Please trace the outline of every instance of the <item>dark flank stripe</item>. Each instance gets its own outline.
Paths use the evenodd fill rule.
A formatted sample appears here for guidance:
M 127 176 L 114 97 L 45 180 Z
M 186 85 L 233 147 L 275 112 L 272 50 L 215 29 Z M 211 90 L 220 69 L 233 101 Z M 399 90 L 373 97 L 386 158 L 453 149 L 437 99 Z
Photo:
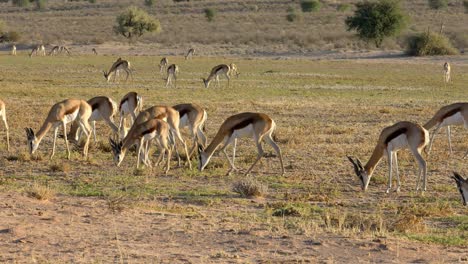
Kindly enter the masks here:
M 457 113 L 458 112 L 462 111 L 461 110 L 460 108 L 456 108 L 454 109 L 453 109 L 445 114 L 442 118 L 442 120 L 451 116 Z
M 99 106 L 99 103 L 95 103 L 91 105 L 92 109 L 92 111 L 96 110 Z
M 69 109 L 65 112 L 65 115 L 68 115 L 73 113 L 81 106 L 79 105 L 75 105 L 75 106 Z
M 147 130 L 142 133 L 143 136 L 147 134 L 149 134 L 155 131 L 156 130 L 156 126 L 157 125 L 153 126 L 149 129 Z
M 185 109 L 181 109 L 181 111 L 179 111 L 180 118 L 182 118 L 182 117 L 190 112 L 188 109 L 184 108 Z
M 121 111 L 121 108 L 123 104 L 129 100 L 129 97 L 124 98 L 120 103 L 119 106 L 119 111 Z
M 407 132 L 407 128 L 401 128 L 397 130 L 392 133 L 386 138 L 385 143 L 386 145 L 391 141 L 401 135 Z

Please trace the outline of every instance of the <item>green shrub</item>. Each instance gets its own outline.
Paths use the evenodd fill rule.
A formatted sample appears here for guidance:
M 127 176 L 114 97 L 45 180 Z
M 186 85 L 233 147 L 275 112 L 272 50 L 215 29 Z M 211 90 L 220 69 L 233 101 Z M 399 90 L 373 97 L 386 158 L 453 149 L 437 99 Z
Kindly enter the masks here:
M 468 13 L 468 0 L 464 0 L 463 3 L 463 5 L 465 9 L 465 13 Z
M 301 17 L 300 16 L 296 10 L 292 7 L 289 7 L 287 11 L 287 15 L 286 17 L 287 21 L 292 22 L 297 20 Z
M 155 4 L 155 0 L 144 0 L 144 2 L 145 6 L 150 7 L 151 7 Z
M 352 7 L 348 4 L 339 4 L 337 7 L 337 11 L 341 12 L 345 12 L 349 10 Z
M 40 10 L 45 9 L 46 7 L 46 2 L 48 1 L 44 0 L 37 0 L 35 1 L 36 5 L 36 8 Z
M 14 31 L 8 31 L 10 32 L 3 33 L 2 38 L 3 38 L 5 42 L 18 42 L 20 40 L 21 36 L 18 32 Z
M 453 55 L 458 54 L 458 50 L 454 48 L 452 44 L 449 39 L 442 35 L 432 32 L 427 32 L 419 34 L 412 36 L 410 36 L 407 41 L 407 52 L 409 55 L 418 56 L 443 55 Z
M 446 0 L 428 0 L 429 7 L 432 9 L 438 10 L 439 9 L 446 8 L 448 4 L 448 1 Z
M 136 7 L 130 7 L 116 18 L 117 25 L 114 26 L 114 32 L 125 37 L 129 39 L 142 36 L 145 32 L 160 32 L 161 28 L 159 20 L 152 17 L 145 11 Z
M 207 9 L 204 9 L 205 17 L 206 15 L 207 20 L 211 22 L 213 20 L 216 13 L 214 9 L 209 8 L 205 8 Z
M 94 3 L 92 4 L 96 3 L 96 0 L 88 0 L 89 3 Z
M 315 12 L 320 10 L 321 6 L 321 2 L 320 2 L 316 0 L 303 0 L 305 1 L 301 1 L 300 5 L 303 12 L 310 12 L 314 11 Z
M 29 6 L 30 2 L 29 0 L 12 0 L 13 5 L 21 7 L 25 7 Z

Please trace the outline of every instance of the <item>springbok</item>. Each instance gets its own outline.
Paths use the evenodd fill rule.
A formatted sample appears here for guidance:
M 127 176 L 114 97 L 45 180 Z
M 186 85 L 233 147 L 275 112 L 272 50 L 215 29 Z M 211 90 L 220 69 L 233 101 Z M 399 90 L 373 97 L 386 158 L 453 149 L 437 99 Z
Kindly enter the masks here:
M 466 179 L 465 180 L 462 176 L 455 172 L 452 173 L 454 173 L 453 178 L 455 181 L 462 198 L 463 205 L 465 205 L 466 206 L 468 202 L 468 178 Z
M 185 56 L 185 60 L 190 59 L 192 59 L 193 56 L 195 51 L 193 48 L 190 48 Z
M 98 53 L 96 49 L 97 48 L 92 48 L 92 51 L 94 55 L 98 55 Z
M 10 151 L 9 134 L 9 127 L 7 122 L 6 113 L 6 108 L 5 104 L 1 99 L 0 101 L 0 116 L 4 124 L 6 132 L 7 147 L 7 151 Z
M 17 50 L 16 45 L 12 45 L 11 51 L 11 55 L 16 56 L 17 54 Z
M 231 78 L 234 74 L 236 77 L 237 78 L 238 78 L 240 74 L 238 70 L 238 68 L 236 64 L 232 63 L 228 66 L 230 67 L 230 71 L 229 71 Z
M 214 153 L 219 146 L 222 145 L 221 149 L 224 153 L 230 164 L 229 175 L 233 170 L 237 170 L 234 163 L 235 157 L 237 139 L 244 137 L 252 137 L 256 143 L 258 154 L 256 159 L 245 174 L 249 174 L 252 169 L 263 156 L 264 152 L 261 144 L 264 139 L 274 149 L 279 157 L 282 172 L 281 175 L 284 175 L 284 169 L 282 156 L 280 148 L 273 140 L 272 135 L 276 127 L 275 123 L 267 114 L 246 112 L 231 116 L 223 122 L 216 135 L 206 149 L 204 149 L 199 145 L 199 170 L 202 172 L 209 162 Z M 233 156 L 232 162 L 226 151 L 226 147 L 230 144 L 233 144 Z
M 426 162 L 420 153 L 429 142 L 429 132 L 421 126 L 412 122 L 402 121 L 383 129 L 380 135 L 376 146 L 367 164 L 363 168 L 361 161 L 358 159 L 354 160 L 348 156 L 349 161 L 353 164 L 355 172 L 360 180 L 362 190 L 366 191 L 375 168 L 383 156 L 387 154 L 389 170 L 388 179 L 388 186 L 386 193 L 390 192 L 392 184 L 392 179 L 393 161 L 395 165 L 397 181 L 397 187 L 396 191 L 399 192 L 401 185 L 398 170 L 397 151 L 403 149 L 409 148 L 419 165 L 419 169 L 416 190 L 419 190 L 419 188 L 421 177 L 421 171 L 423 176 L 423 191 L 426 191 L 427 175 L 427 166 Z
M 79 127 L 81 128 L 87 137 L 86 143 L 83 150 L 83 153 L 86 158 L 88 153 L 89 141 L 91 134 L 91 128 L 88 121 L 92 113 L 92 108 L 86 101 L 75 99 L 67 99 L 52 106 L 47 117 L 36 135 L 32 129 L 33 128 L 25 128 L 28 141 L 29 150 L 30 154 L 34 154 L 46 133 L 52 128 L 54 129 L 53 149 L 50 158 L 54 157 L 57 134 L 59 127 L 63 125 L 65 143 L 67 148 L 68 158 L 69 160 L 71 154 L 67 138 L 66 125 L 71 122 L 78 122 Z
M 167 58 L 165 57 L 161 59 L 159 65 L 160 69 L 160 73 L 163 73 L 164 69 L 165 71 L 167 67 L 169 62 Z
M 444 81 L 445 83 L 449 83 L 451 80 L 451 65 L 447 62 L 445 62 L 443 67 L 444 71 Z
M 125 120 L 129 115 L 131 120 L 130 126 L 132 126 L 137 117 L 138 114 L 142 111 L 143 107 L 143 98 L 135 92 L 129 92 L 122 98 L 119 104 L 120 121 L 119 122 L 119 130 L 126 135 L 127 130 L 126 132 Z
M 187 126 L 191 134 L 193 140 L 193 144 L 192 148 L 189 153 L 190 156 L 192 156 L 198 144 L 201 144 L 204 149 L 207 145 L 207 139 L 204 133 L 204 125 L 207 119 L 207 114 L 205 110 L 201 106 L 191 103 L 193 104 L 179 104 L 172 107 L 179 112 L 180 119 L 179 128 L 181 129 Z
M 219 86 L 219 76 L 223 74 L 228 81 L 228 86 L 229 88 L 230 76 L 230 68 L 228 65 L 224 64 L 220 64 L 212 68 L 210 74 L 207 79 L 202 78 L 203 82 L 204 82 L 205 88 L 208 88 L 210 83 L 213 79 L 216 79 L 217 83 L 218 88 Z
M 104 71 L 103 71 L 105 79 L 109 82 L 112 75 L 115 75 L 113 80 L 115 83 L 116 77 L 118 77 L 120 71 L 124 71 L 126 73 L 126 77 L 125 82 L 126 80 L 127 82 L 129 75 L 133 81 L 133 77 L 132 72 L 130 68 L 130 62 L 126 60 L 121 60 L 123 59 L 119 58 L 113 64 L 109 70 L 108 72 Z
M 171 82 L 172 84 L 172 80 L 174 80 L 174 87 L 177 88 L 177 75 L 179 72 L 179 68 L 177 65 L 173 64 L 171 64 L 167 69 L 166 88 L 168 87 Z

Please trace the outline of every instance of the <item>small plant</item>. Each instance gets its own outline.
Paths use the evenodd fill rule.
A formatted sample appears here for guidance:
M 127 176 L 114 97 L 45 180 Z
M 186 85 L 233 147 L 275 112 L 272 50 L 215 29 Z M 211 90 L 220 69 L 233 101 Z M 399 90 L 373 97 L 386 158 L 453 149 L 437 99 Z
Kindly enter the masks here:
M 154 6 L 155 2 L 155 0 L 144 0 L 144 2 L 145 6 L 150 7 Z
M 89 3 L 93 3 L 93 4 L 97 2 L 97 0 L 88 0 Z
M 42 10 L 46 8 L 46 4 L 47 0 L 36 0 L 35 3 L 36 3 L 36 7 L 38 10 Z
M 287 15 L 286 17 L 287 21 L 292 22 L 293 22 L 299 19 L 300 17 L 296 10 L 292 7 L 289 7 L 287 11 Z
M 468 0 L 464 0 L 463 3 L 463 5 L 465 9 L 465 13 L 468 13 Z
M 69 173 L 71 169 L 70 170 L 70 165 L 67 163 L 62 163 L 64 162 L 50 165 L 50 170 L 53 172 L 60 172 Z
M 28 0 L 12 0 L 13 5 L 21 7 L 28 7 L 30 3 L 30 1 Z
M 302 216 L 301 212 L 295 207 L 292 205 L 287 204 L 287 205 L 275 209 L 272 214 L 274 216 L 280 217 L 289 216 L 298 217 Z
M 240 194 L 241 196 L 246 197 L 259 197 L 264 196 L 267 192 L 267 186 L 256 180 L 250 177 L 249 178 L 241 180 L 233 185 L 233 191 Z
M 305 1 L 301 1 L 300 5 L 303 12 L 316 12 L 320 10 L 321 6 L 322 5 L 320 1 L 314 0 L 303 0 Z
M 125 209 L 129 207 L 130 207 L 129 201 L 126 195 L 122 195 L 110 194 L 111 195 L 107 195 L 106 200 L 107 205 L 109 210 L 114 213 L 118 212 L 122 212 Z
M 428 0 L 429 8 L 437 10 L 445 8 L 448 6 L 448 0 Z
M 341 12 L 345 12 L 349 10 L 352 7 L 348 4 L 339 4 L 337 7 L 337 11 Z
M 115 33 L 123 36 L 130 40 L 136 37 L 140 37 L 147 32 L 160 32 L 161 28 L 159 20 L 152 17 L 145 11 L 136 7 L 130 7 L 116 18 L 116 24 L 113 29 Z
M 214 18 L 216 13 L 214 9 L 210 8 L 206 8 L 205 10 L 204 8 L 204 12 L 206 17 L 209 22 L 211 22 Z
M 452 44 L 448 38 L 440 34 L 432 32 L 425 32 L 412 36 L 410 36 L 407 41 L 407 52 L 409 55 L 418 56 L 444 55 L 453 55 L 458 54 L 458 50 L 454 48 Z
M 38 199 L 39 200 L 44 201 L 52 199 L 55 195 L 55 193 L 50 187 L 38 184 L 39 183 L 34 183 L 28 191 L 27 190 L 27 195 L 32 198 Z

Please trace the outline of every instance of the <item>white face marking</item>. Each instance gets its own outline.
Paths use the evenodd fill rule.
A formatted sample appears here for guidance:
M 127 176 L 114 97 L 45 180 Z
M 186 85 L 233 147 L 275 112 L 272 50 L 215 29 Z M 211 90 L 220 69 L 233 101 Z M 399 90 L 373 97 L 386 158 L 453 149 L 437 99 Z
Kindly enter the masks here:
M 465 121 L 461 113 L 459 112 L 457 112 L 457 113 L 448 117 L 444 119 L 441 125 L 441 126 L 458 125 L 463 125 Z M 467 126 L 467 124 L 464 125 Z
M 78 110 L 76 110 L 72 113 L 64 116 L 64 122 L 67 124 L 75 120 L 78 114 L 79 110 L 79 108 L 76 109 Z
M 394 151 L 406 148 L 408 147 L 408 142 L 406 134 L 401 134 L 401 135 L 391 140 L 387 145 L 387 149 Z M 385 154 L 387 154 L 386 152 Z

